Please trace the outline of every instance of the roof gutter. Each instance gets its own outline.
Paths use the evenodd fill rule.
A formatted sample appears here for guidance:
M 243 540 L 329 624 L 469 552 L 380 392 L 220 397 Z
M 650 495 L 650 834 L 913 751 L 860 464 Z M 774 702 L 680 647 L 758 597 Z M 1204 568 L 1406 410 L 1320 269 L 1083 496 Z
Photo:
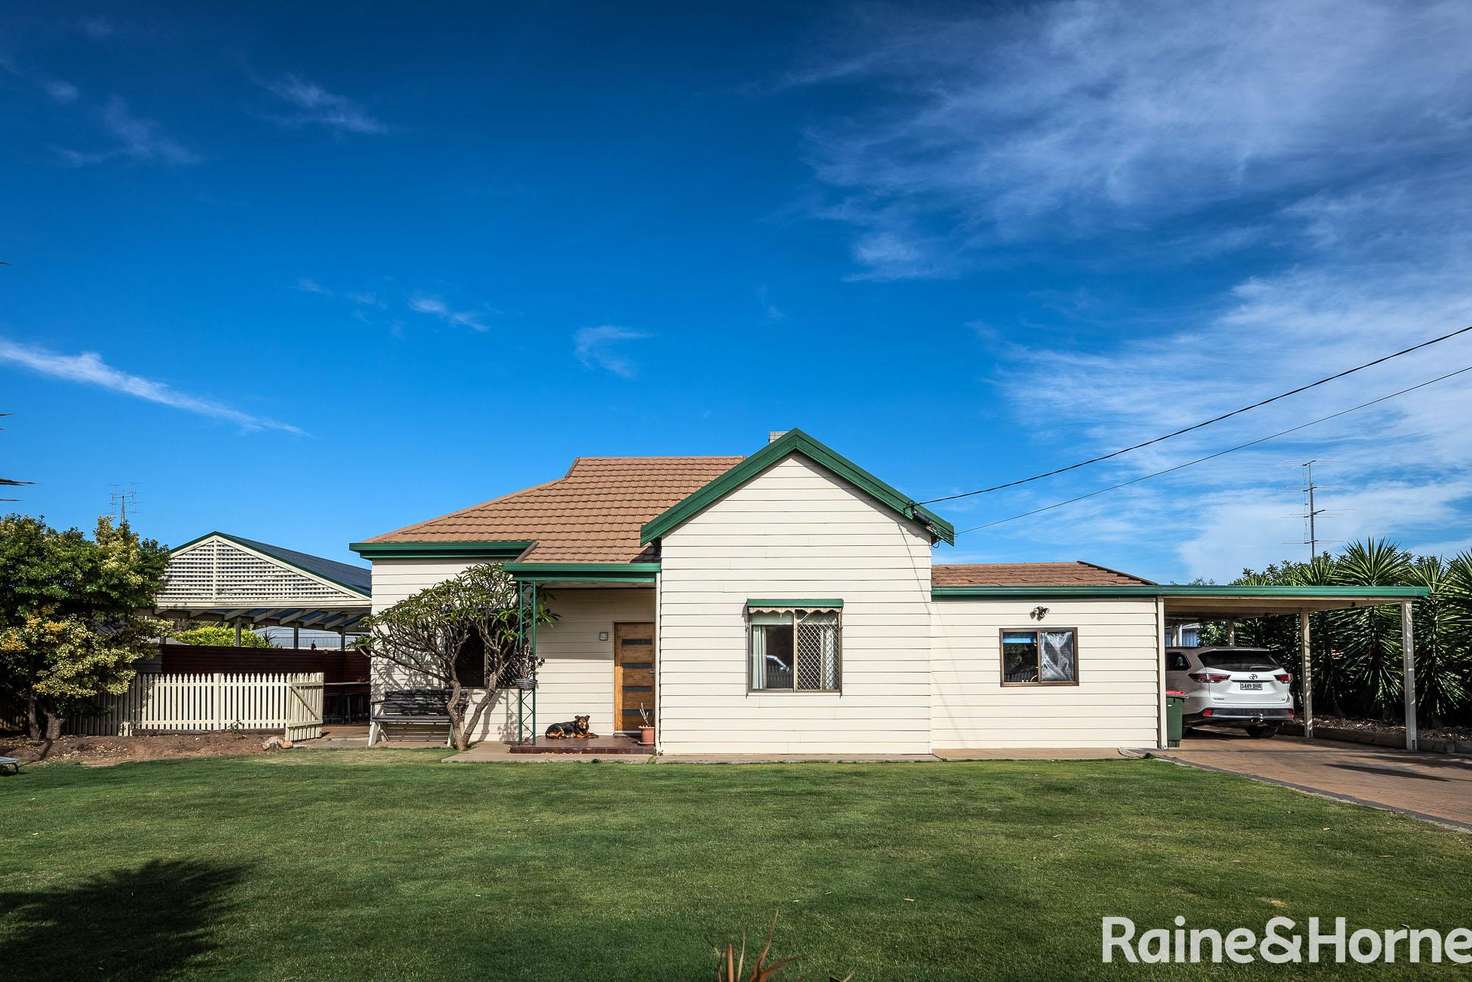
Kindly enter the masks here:
M 1159 597 L 1269 599 L 1383 599 L 1388 602 L 1429 597 L 1428 588 L 1412 586 L 1335 587 L 1331 586 L 1207 586 L 1167 585 L 1076 586 L 934 586 L 931 591 L 933 599 L 969 599 L 1124 598 L 1151 599 Z
M 653 585 L 662 565 L 656 562 L 608 563 L 550 562 L 544 563 L 532 562 L 516 563 L 506 563 L 504 567 L 518 582 L 550 583 L 574 583 L 592 585 L 626 584 Z
M 527 551 L 534 543 L 528 540 L 487 541 L 359 542 L 348 544 L 351 550 L 368 559 L 452 559 L 513 560 Z

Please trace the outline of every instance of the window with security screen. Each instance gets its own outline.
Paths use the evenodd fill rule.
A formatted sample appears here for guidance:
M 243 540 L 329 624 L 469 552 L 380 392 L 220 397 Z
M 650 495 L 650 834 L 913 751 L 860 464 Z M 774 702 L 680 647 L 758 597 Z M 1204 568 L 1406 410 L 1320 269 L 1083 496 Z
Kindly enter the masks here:
M 749 687 L 752 691 L 835 692 L 841 690 L 841 611 L 835 608 L 801 608 L 788 610 L 755 608 L 748 611 Z

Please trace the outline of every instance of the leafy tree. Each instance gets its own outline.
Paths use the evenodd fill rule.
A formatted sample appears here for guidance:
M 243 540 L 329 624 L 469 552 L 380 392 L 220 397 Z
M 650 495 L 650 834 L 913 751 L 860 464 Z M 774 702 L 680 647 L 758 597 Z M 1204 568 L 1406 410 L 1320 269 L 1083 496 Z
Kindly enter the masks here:
M 365 624 L 368 633 L 359 645 L 371 655 L 401 668 L 408 685 L 445 688 L 453 742 L 461 750 L 468 748 L 470 735 L 511 677 L 531 667 L 523 664 L 517 584 L 500 564 L 481 564 L 416 593 L 371 617 Z M 484 650 L 484 666 L 470 666 L 461 654 L 477 639 Z M 535 615 L 539 623 L 548 623 L 555 617 L 540 602 Z M 484 694 L 481 698 L 471 698 L 476 691 Z
M 55 739 L 67 715 L 98 696 L 125 692 L 135 673 L 134 662 L 148 654 L 162 626 L 150 616 L 168 562 L 168 551 L 152 540 L 141 540 L 125 523 L 115 527 L 109 518 L 100 518 L 90 541 L 78 530 L 56 531 L 37 518 L 14 515 L 0 519 L 0 691 L 24 708 L 30 737 Z
M 236 645 L 236 633 L 233 627 L 221 624 L 203 624 L 170 634 L 170 640 L 179 644 L 209 646 L 228 646 L 232 647 Z M 271 644 L 267 639 L 252 631 L 242 631 L 240 637 L 240 646 L 246 648 L 270 648 Z

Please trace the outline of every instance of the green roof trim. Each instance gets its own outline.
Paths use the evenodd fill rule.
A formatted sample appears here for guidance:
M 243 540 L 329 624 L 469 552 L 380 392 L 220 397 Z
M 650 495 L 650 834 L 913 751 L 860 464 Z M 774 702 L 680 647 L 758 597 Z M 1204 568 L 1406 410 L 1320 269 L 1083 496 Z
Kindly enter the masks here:
M 1166 585 L 1078 586 L 944 586 L 932 588 L 932 599 L 1003 598 L 1137 598 L 1176 597 L 1266 599 L 1379 599 L 1394 600 L 1426 598 L 1429 594 L 1428 588 L 1412 586 L 1363 587 L 1305 586 L 1205 586 Z
M 579 582 L 591 584 L 621 583 L 654 584 L 656 575 L 661 569 L 659 562 L 600 563 L 555 562 L 506 563 L 505 568 L 517 581 L 534 582 Z
M 599 588 L 617 585 L 647 586 L 653 588 L 657 583 L 654 575 L 609 576 L 573 575 L 539 576 L 519 575 L 514 578 L 517 583 L 532 583 L 547 586 L 577 586 L 589 588 Z
M 216 530 L 196 537 L 169 550 L 171 556 L 212 537 L 217 537 L 270 557 L 293 567 L 300 571 L 327 581 L 366 598 L 371 596 L 371 570 L 251 539 Z
M 365 558 L 400 558 L 404 559 L 425 558 L 445 559 L 450 558 L 515 559 L 533 545 L 532 541 L 502 540 L 498 541 L 433 541 L 411 542 L 362 542 L 350 543 L 349 548 Z
M 784 608 L 840 608 L 844 607 L 844 600 L 837 598 L 806 598 L 802 599 L 747 599 L 746 608 L 759 607 Z
M 1429 589 L 1416 586 L 1207 586 L 1166 584 L 1155 588 L 1164 596 L 1177 596 L 1220 597 L 1243 596 L 1254 598 L 1374 597 L 1421 598 L 1429 596 Z
M 714 480 L 643 525 L 641 529 L 641 544 L 648 544 L 705 509 L 793 453 L 798 453 L 861 490 L 903 517 L 926 526 L 933 536 L 948 543 L 954 543 L 955 530 L 951 524 L 830 448 L 798 429 L 792 429 Z

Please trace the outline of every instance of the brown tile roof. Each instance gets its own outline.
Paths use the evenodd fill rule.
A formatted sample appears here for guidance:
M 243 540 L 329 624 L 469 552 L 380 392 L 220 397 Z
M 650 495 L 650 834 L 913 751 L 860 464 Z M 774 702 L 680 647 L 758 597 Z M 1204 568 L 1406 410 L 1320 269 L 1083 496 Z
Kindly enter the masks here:
M 641 526 L 742 461 L 743 457 L 578 457 L 564 478 L 517 492 L 434 519 L 418 523 L 375 537 L 368 542 L 436 542 L 529 540 L 537 543 L 521 560 L 537 562 L 630 562 L 650 558 L 649 548 L 639 544 Z
M 1148 580 L 1082 561 L 1059 562 L 933 565 L 932 585 L 936 587 L 951 586 L 1127 586 L 1154 585 Z

